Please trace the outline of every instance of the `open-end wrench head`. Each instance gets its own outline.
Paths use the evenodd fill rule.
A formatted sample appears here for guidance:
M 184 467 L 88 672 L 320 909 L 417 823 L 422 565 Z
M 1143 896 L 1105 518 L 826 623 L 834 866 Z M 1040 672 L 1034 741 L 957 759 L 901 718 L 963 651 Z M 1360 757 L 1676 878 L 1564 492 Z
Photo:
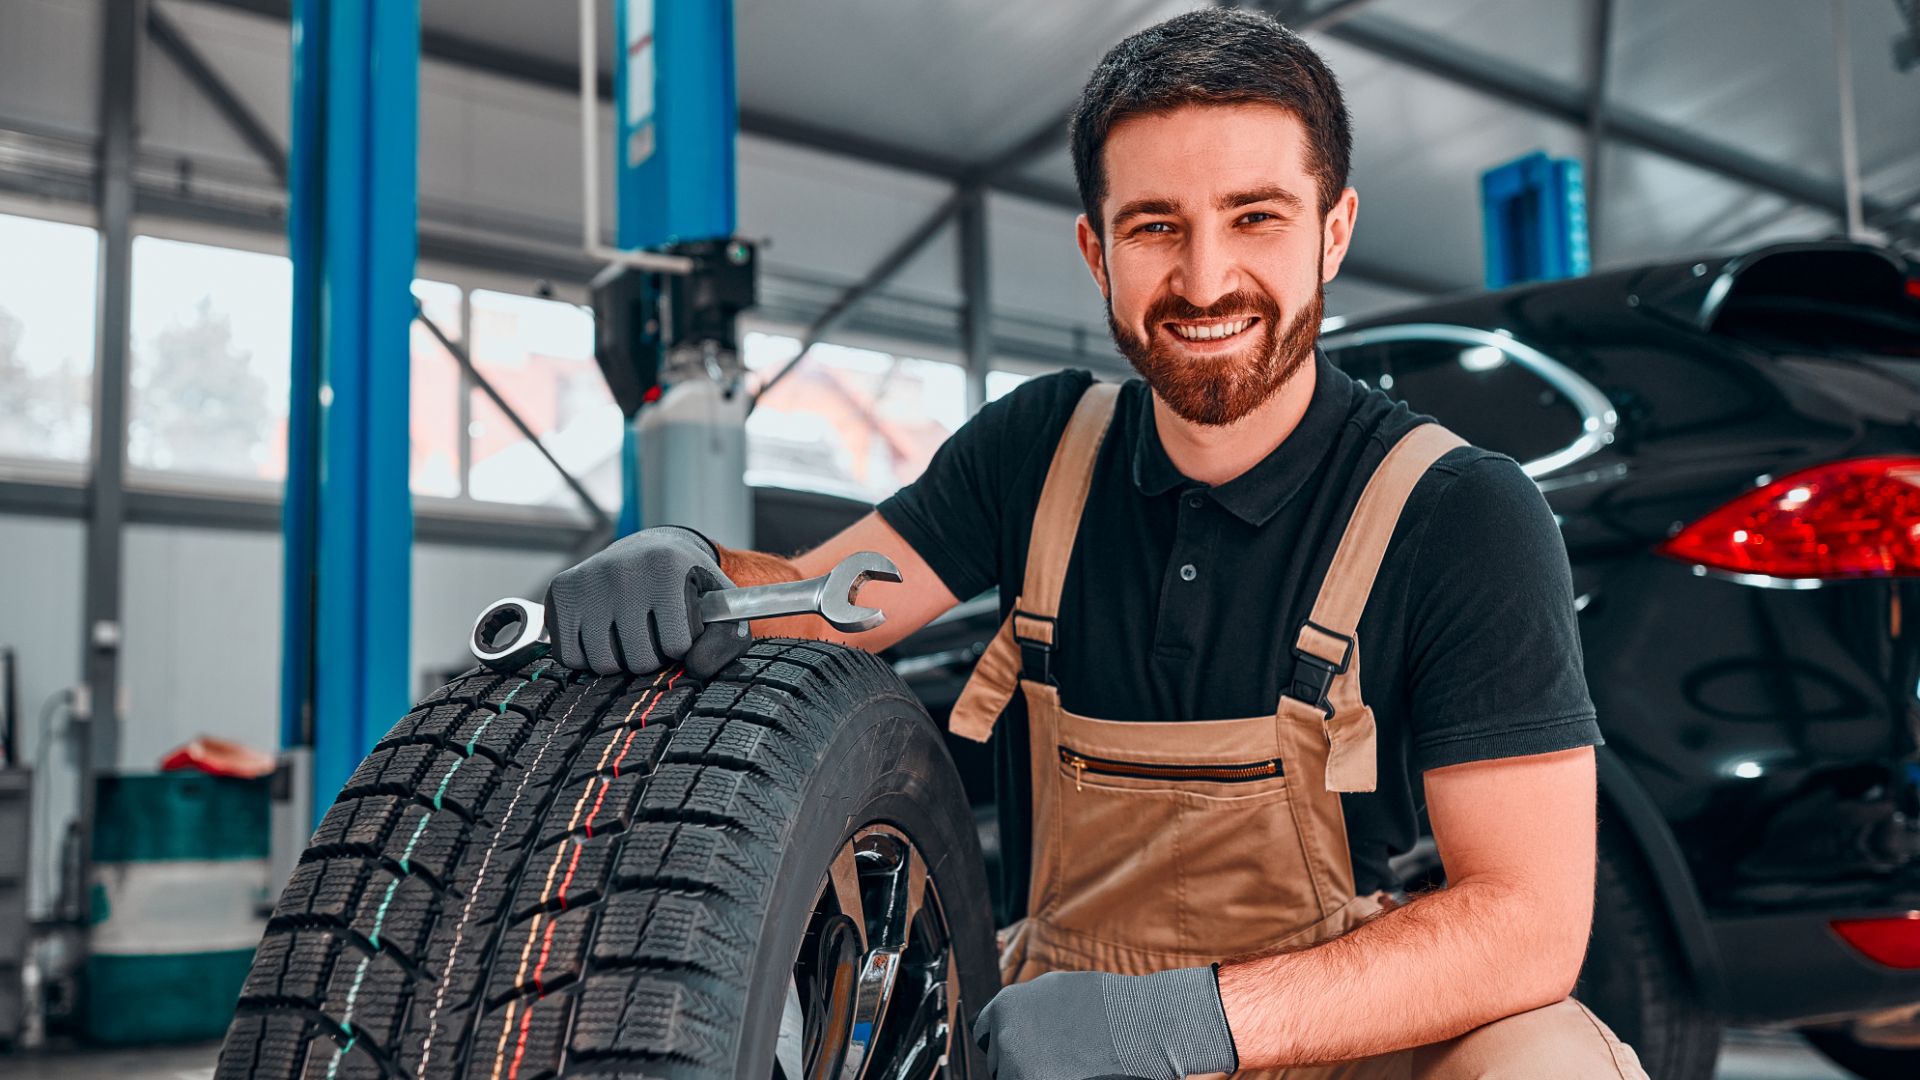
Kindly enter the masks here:
M 896 565 L 887 557 L 877 552 L 864 551 L 853 554 L 840 561 L 829 573 L 821 592 L 820 613 L 833 627 L 844 632 L 862 632 L 880 627 L 885 622 L 885 614 L 877 608 L 863 607 L 855 603 L 855 595 L 866 582 L 874 580 L 897 583 L 903 579 Z

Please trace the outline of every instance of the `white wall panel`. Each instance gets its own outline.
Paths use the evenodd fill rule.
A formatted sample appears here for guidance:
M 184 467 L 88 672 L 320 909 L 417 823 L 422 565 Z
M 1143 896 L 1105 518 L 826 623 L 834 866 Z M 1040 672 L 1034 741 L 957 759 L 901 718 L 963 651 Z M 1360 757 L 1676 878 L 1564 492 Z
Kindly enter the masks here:
M 1079 252 L 1075 236 L 1075 211 L 1018 197 L 995 194 L 989 198 L 991 270 L 994 308 L 998 311 L 1098 328 L 1103 341 L 1105 333 L 1105 315 L 1100 293 Z
M 764 257 L 774 268 L 788 268 L 807 275 L 854 282 L 864 278 L 878 262 L 931 215 L 952 191 L 940 180 L 745 135 L 738 142 L 739 224 L 743 235 L 773 240 Z M 942 302 L 957 302 L 954 236 L 950 227 L 888 288 Z
M 155 6 L 285 149 L 290 143 L 290 41 L 287 23 L 226 9 L 191 3 L 159 3 Z M 139 103 L 141 136 L 145 149 L 170 152 L 201 160 L 237 166 L 267 175 L 266 167 L 169 55 L 149 39 L 143 40 Z
M 571 563 L 563 554 L 424 544 L 416 545 L 413 563 L 413 617 L 411 639 L 412 691 L 419 696 L 424 673 L 464 669 L 474 664 L 467 645 L 474 621 L 483 607 L 508 594 L 540 600 L 550 578 Z
M 56 822 L 64 822 L 73 812 L 77 790 L 63 740 L 56 739 L 45 751 L 39 744 L 39 720 L 43 707 L 57 694 L 79 682 L 81 649 L 81 590 L 84 530 L 78 521 L 0 515 L 0 642 L 16 650 L 21 715 L 17 745 L 25 763 L 50 757 L 39 778 L 32 850 L 35 882 L 31 902 L 39 912 L 49 900 L 47 870 L 52 864 L 52 839 L 58 835 Z
M 165 753 L 199 735 L 214 735 L 272 752 L 278 745 L 278 710 L 280 611 L 280 541 L 276 534 L 144 525 L 128 527 L 125 534 L 123 683 L 126 697 L 119 766 L 134 771 L 153 770 Z
M 0 3 L 0 115 L 34 124 L 91 133 L 96 129 L 100 81 L 100 4 L 95 0 L 5 0 Z
M 271 753 L 279 746 L 280 539 L 276 533 L 135 524 L 126 533 L 122 680 L 124 717 L 119 768 L 151 772 L 165 753 L 199 735 L 219 735 Z M 44 703 L 80 679 L 84 530 L 80 521 L 0 514 L 0 642 L 17 650 L 23 722 L 19 745 L 24 760 L 32 762 L 38 750 L 37 718 Z M 540 596 L 549 578 L 567 564 L 563 555 L 518 550 L 424 544 L 414 546 L 409 701 L 420 696 L 427 673 L 471 666 L 464 643 L 480 607 L 506 594 Z M 49 903 L 46 880 L 60 828 L 75 811 L 76 778 L 63 742 L 55 740 L 56 752 L 42 778 L 42 801 L 35 827 L 35 905 Z

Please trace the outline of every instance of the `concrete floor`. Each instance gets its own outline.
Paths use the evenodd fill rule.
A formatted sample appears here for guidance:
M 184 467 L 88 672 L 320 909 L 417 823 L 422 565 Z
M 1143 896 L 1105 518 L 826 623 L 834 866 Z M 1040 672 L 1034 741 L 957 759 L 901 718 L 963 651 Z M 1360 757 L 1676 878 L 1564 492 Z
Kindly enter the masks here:
M 13 1080 L 209 1080 L 218 1051 L 217 1043 L 190 1047 L 102 1052 L 77 1052 L 28 1056 L 0 1056 L 0 1075 Z M 1716 1080 L 1849 1080 L 1849 1075 L 1834 1069 L 1796 1037 L 1734 1031 L 1724 1045 Z

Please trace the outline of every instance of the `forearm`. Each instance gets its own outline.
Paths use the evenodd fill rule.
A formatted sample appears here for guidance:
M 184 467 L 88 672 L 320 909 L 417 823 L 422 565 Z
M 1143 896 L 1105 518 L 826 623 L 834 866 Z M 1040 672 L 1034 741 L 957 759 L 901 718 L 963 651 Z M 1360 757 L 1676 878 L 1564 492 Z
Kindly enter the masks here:
M 738 586 L 745 587 L 800 580 L 805 576 L 793 560 L 779 556 L 755 551 L 725 548 L 715 544 L 723 572 Z M 753 637 L 791 637 L 835 641 L 844 640 L 822 618 L 804 615 L 752 620 L 750 630 Z
M 1347 934 L 1304 950 L 1228 961 L 1219 968 L 1220 989 L 1242 1068 L 1264 1069 L 1367 1057 L 1451 1038 L 1486 1023 L 1558 1000 L 1570 993 L 1584 950 L 1591 901 L 1535 895 L 1518 886 L 1486 880 L 1462 882 L 1376 917 Z

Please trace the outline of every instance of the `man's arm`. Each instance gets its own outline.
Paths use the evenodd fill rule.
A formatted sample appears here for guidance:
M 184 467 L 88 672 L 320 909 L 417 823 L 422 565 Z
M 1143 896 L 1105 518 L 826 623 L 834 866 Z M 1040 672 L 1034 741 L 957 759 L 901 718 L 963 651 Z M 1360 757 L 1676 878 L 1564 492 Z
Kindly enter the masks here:
M 897 643 L 955 605 L 958 601 L 921 555 L 875 512 L 871 512 L 820 545 L 790 559 L 753 551 L 719 548 L 720 566 L 736 585 L 745 586 L 804 579 L 824 575 L 843 558 L 858 551 L 876 551 L 892 560 L 903 576 L 900 583 L 873 581 L 863 585 L 856 599 L 861 605 L 883 609 L 887 621 L 877 629 L 860 633 L 842 633 L 815 616 L 796 616 L 752 621 L 751 632 L 754 637 L 785 636 L 829 641 L 877 652 Z
M 1452 1038 L 1486 1023 L 1557 1001 L 1571 993 L 1584 955 L 1592 913 L 1596 843 L 1594 754 L 1590 746 L 1546 754 L 1481 761 L 1435 769 L 1424 775 L 1432 829 L 1449 877 L 1449 886 L 1372 919 L 1348 934 L 1302 950 L 1223 963 L 1218 985 L 1242 1068 L 1264 1069 L 1371 1056 Z

